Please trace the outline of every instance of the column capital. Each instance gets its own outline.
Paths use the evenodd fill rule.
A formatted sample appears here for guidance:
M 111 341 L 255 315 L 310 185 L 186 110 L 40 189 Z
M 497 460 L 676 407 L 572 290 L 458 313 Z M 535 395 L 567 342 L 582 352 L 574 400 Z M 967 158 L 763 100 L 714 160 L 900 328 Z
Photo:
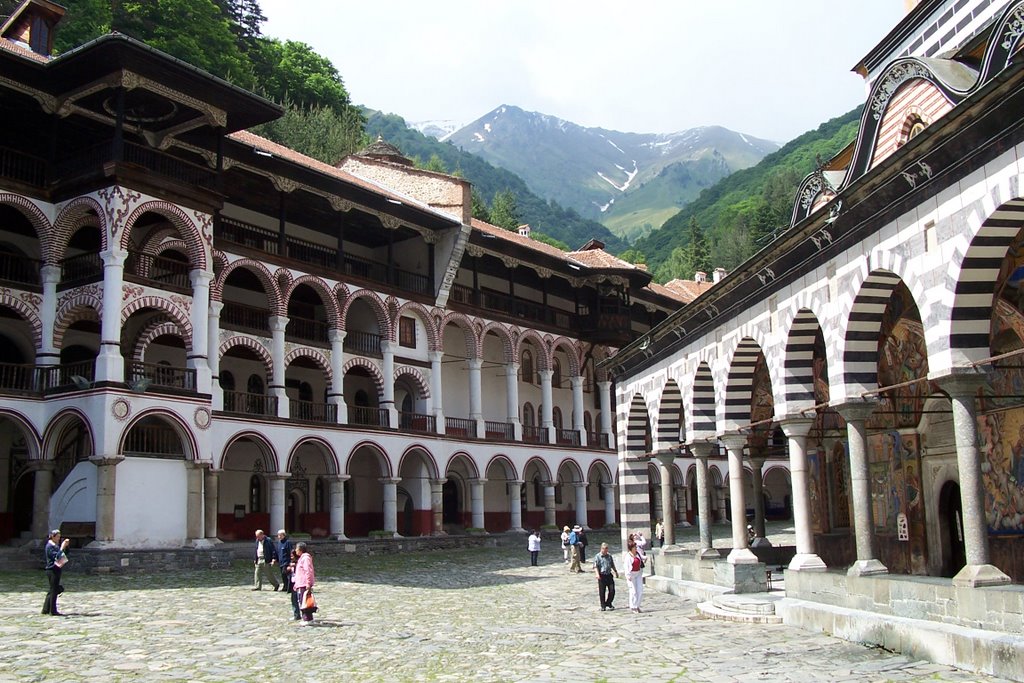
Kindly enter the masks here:
M 224 302 L 212 299 L 208 303 L 208 313 L 210 317 L 219 317 L 224 307 Z
M 389 339 L 383 339 L 381 342 L 381 352 L 384 353 L 394 354 L 398 347 L 397 343 Z
M 439 478 L 437 479 L 431 479 L 429 483 L 433 486 L 442 486 L 449 480 L 446 478 Z
M 588 482 L 584 481 L 579 481 L 581 482 L 573 481 L 575 482 L 571 482 L 571 483 L 575 489 L 584 489 L 588 486 Z
M 867 419 L 874 410 L 877 405 L 876 401 L 872 400 L 853 400 L 832 407 L 848 422 L 853 421 L 862 421 Z
M 519 373 L 520 365 L 517 361 L 513 361 L 505 364 L 505 370 L 506 376 L 510 377 L 514 377 Z
M 940 376 L 929 375 L 929 380 L 936 383 L 951 396 L 964 397 L 971 397 L 977 394 L 978 390 L 984 387 L 988 381 L 987 373 L 979 371 L 971 371 L 969 372 L 956 372 Z
M 284 481 L 288 479 L 292 476 L 290 472 L 281 473 L 279 472 L 274 472 L 266 474 L 269 481 Z
M 288 316 L 275 315 L 271 315 L 268 322 L 272 332 L 284 332 L 289 321 Z
M 332 344 L 337 343 L 343 343 L 347 335 L 347 331 L 342 329 L 330 328 L 328 331 L 328 339 Z
M 480 370 L 482 367 L 483 359 L 479 358 L 467 358 L 467 364 L 470 370 Z
M 443 361 L 444 353 L 443 351 L 429 351 L 427 355 L 429 360 L 433 363 L 434 361 L 439 363 Z
M 583 377 L 578 375 L 570 376 L 570 384 L 573 389 L 582 388 L 583 382 Z
M 401 477 L 382 477 L 378 478 L 378 482 L 384 485 L 396 485 L 402 481 Z
M 100 256 L 104 266 L 108 266 L 123 267 L 128 255 L 127 250 L 117 249 L 111 249 L 105 252 L 101 252 Z
M 722 434 L 719 438 L 720 440 L 729 451 L 738 451 L 742 452 L 743 448 L 748 445 L 748 438 L 745 434 L 734 432 Z
M 667 451 L 662 451 L 652 454 L 655 459 L 662 465 L 666 467 L 670 467 L 678 456 L 679 454 L 671 449 Z
M 48 264 L 41 266 L 40 271 L 41 279 L 43 284 L 55 284 L 59 283 L 62 276 L 62 269 L 59 265 Z
M 213 280 L 214 276 L 212 272 L 202 269 L 197 268 L 189 271 L 190 280 L 193 287 L 206 286 Z
M 481 485 L 486 484 L 488 480 L 485 478 L 475 478 L 469 479 L 470 485 Z
M 538 370 L 537 373 L 543 381 L 545 380 L 550 381 L 553 375 L 553 370 L 549 369 L 544 369 L 542 370 Z
M 766 458 L 760 455 L 752 455 L 748 457 L 748 459 L 755 470 L 759 470 L 763 469 L 764 463 L 766 462 Z
M 89 461 L 98 467 L 103 466 L 115 466 L 122 462 L 125 459 L 123 455 L 111 455 L 109 456 L 100 455 L 89 457 Z
M 42 471 L 54 471 L 56 463 L 52 460 L 29 460 L 26 464 L 25 471 L 31 472 Z
M 687 445 L 694 458 L 706 459 L 717 453 L 718 447 L 717 443 L 710 441 L 695 441 Z
M 196 460 L 189 460 L 185 463 L 187 469 L 203 470 L 208 469 L 212 469 L 212 463 L 208 461 Z
M 525 480 L 513 479 L 515 480 L 508 480 L 508 483 L 511 485 L 521 486 L 525 484 Z
M 351 478 L 350 475 L 344 474 L 328 474 L 322 476 L 330 482 L 342 482 L 347 481 Z
M 814 423 L 812 418 L 799 416 L 795 417 L 788 417 L 780 421 L 780 426 L 787 438 L 797 438 L 806 437 L 812 428 Z

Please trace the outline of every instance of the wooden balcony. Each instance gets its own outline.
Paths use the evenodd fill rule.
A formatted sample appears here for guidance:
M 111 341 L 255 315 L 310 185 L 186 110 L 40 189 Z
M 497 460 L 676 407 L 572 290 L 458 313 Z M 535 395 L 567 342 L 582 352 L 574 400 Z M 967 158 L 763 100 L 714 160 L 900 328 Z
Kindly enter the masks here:
M 191 265 L 185 262 L 137 251 L 130 250 L 125 265 L 125 279 L 149 285 L 161 289 L 165 289 L 187 294 L 192 292 L 190 275 Z
M 294 399 L 289 401 L 289 415 L 293 419 L 311 422 L 328 423 L 332 424 L 337 423 L 337 405 L 335 404 L 306 401 Z
M 0 251 L 0 283 L 13 285 L 21 289 L 27 284 L 29 289 L 41 291 L 41 282 L 40 269 L 42 264 L 40 260 L 27 257 L 23 255 Z
M 514 441 L 514 425 L 511 423 L 495 421 L 485 421 L 485 438 L 488 440 Z
M 65 258 L 61 262 L 61 280 L 58 288 L 63 289 L 102 280 L 103 276 L 103 264 L 98 252 L 88 252 Z
M 457 438 L 476 438 L 476 421 L 471 419 L 447 417 L 445 419 L 445 427 L 446 435 Z
M 555 434 L 556 444 L 562 446 L 580 447 L 580 434 L 578 430 L 570 429 L 556 429 Z
M 0 363 L 0 393 L 29 396 L 39 396 L 46 394 L 89 389 L 94 377 L 94 361 L 89 360 L 71 364 L 59 365 L 14 364 Z
M 127 361 L 125 365 L 125 381 L 129 388 L 139 393 L 154 391 L 196 392 L 196 371 L 193 369 L 176 367 L 168 365 L 147 363 L 138 361 Z
M 348 406 L 348 425 L 389 428 L 388 410 L 384 408 L 353 406 Z
M 344 351 L 360 355 L 367 356 L 382 357 L 382 352 L 381 345 L 383 338 L 381 335 L 372 333 L 352 330 L 348 332 L 345 337 L 344 346 Z
M 433 415 L 403 412 L 399 412 L 399 429 L 406 431 L 425 433 L 436 433 L 436 417 Z
M 548 432 L 547 428 L 536 426 L 523 425 L 523 442 L 529 443 L 542 444 L 548 443 Z
M 270 310 L 235 302 L 225 302 L 220 317 L 220 328 L 251 332 L 270 337 L 270 327 L 269 322 Z
M 276 417 L 278 410 L 278 400 L 276 396 L 233 391 L 224 391 L 223 402 L 223 408 L 224 412 L 248 415 Z

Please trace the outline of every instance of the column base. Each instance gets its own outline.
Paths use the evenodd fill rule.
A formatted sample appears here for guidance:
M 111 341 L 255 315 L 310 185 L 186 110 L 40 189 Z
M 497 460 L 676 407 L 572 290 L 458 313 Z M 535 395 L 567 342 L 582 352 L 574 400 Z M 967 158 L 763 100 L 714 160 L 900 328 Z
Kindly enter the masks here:
M 330 539 L 338 541 L 344 541 L 349 540 L 347 536 L 343 533 L 338 534 L 331 534 L 329 537 Z
M 187 542 L 187 546 L 196 549 L 210 549 L 222 543 L 221 539 L 213 538 L 202 538 L 200 539 L 191 539 Z
M 1011 579 L 994 565 L 988 564 L 981 565 L 967 565 L 953 577 L 952 582 L 954 586 L 963 587 L 979 587 L 999 585 L 1011 583 Z
M 754 564 L 759 563 L 759 560 L 749 548 L 734 548 L 726 558 L 728 563 L 733 565 L 750 564 Z
M 695 557 L 700 560 L 717 560 L 721 559 L 721 554 L 719 550 L 715 548 L 705 548 L 697 551 Z
M 772 547 L 772 543 L 768 539 L 764 537 L 755 537 L 749 546 L 756 548 L 768 547 Z
M 854 562 L 847 571 L 847 576 L 867 576 L 881 574 L 887 574 L 888 570 L 879 560 L 875 559 L 869 560 L 859 560 Z
M 524 528 L 520 527 L 514 527 L 516 528 L 511 528 L 507 530 L 507 533 L 522 534 L 527 532 Z
M 734 593 L 754 593 L 765 592 L 767 588 L 766 568 L 764 564 L 758 562 L 746 564 L 733 564 L 729 562 L 717 562 L 714 566 L 715 585 L 730 589 Z
M 824 571 L 828 568 L 817 554 L 809 553 L 811 554 L 798 554 L 793 557 L 787 568 L 788 571 Z

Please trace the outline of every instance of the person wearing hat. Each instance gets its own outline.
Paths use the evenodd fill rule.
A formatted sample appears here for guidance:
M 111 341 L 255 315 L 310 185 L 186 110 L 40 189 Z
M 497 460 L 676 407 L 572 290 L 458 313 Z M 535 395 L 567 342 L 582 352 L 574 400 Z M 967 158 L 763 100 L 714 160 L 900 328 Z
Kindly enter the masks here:
M 580 561 L 583 566 L 587 563 L 587 550 L 588 540 L 583 526 L 577 525 L 576 529 L 577 537 L 577 543 L 579 550 Z
M 569 573 L 582 573 L 580 562 L 580 550 L 578 534 L 581 529 L 577 524 L 569 534 L 569 538 L 568 542 L 570 546 L 571 558 L 571 563 L 569 569 Z
M 564 563 L 567 564 L 570 562 L 570 547 L 569 543 L 570 527 L 565 525 L 561 534 L 561 545 L 563 552 Z
M 48 581 L 48 590 L 42 610 L 42 615 L 63 616 L 57 609 L 57 596 L 64 591 L 60 583 L 62 570 L 67 561 L 66 550 L 70 542 L 69 538 L 61 540 L 61 533 L 59 529 L 54 529 L 49 533 L 48 540 L 44 548 L 45 570 Z

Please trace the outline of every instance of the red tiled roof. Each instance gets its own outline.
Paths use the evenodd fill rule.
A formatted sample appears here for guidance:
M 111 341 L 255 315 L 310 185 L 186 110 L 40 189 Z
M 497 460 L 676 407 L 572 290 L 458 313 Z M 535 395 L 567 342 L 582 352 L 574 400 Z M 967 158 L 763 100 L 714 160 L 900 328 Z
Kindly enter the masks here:
M 586 265 L 572 257 L 568 253 L 548 244 L 493 225 L 477 219 L 473 218 L 470 226 L 496 238 L 508 241 L 516 244 L 577 265 Z
M 19 43 L 10 40 L 6 38 L 0 37 L 0 49 L 13 53 L 40 63 L 48 63 L 50 59 L 35 52 Z
M 663 287 L 669 291 L 674 293 L 674 298 L 678 298 L 687 303 L 692 301 L 712 287 L 716 283 L 707 281 L 703 282 L 699 282 L 690 280 L 673 279 Z

